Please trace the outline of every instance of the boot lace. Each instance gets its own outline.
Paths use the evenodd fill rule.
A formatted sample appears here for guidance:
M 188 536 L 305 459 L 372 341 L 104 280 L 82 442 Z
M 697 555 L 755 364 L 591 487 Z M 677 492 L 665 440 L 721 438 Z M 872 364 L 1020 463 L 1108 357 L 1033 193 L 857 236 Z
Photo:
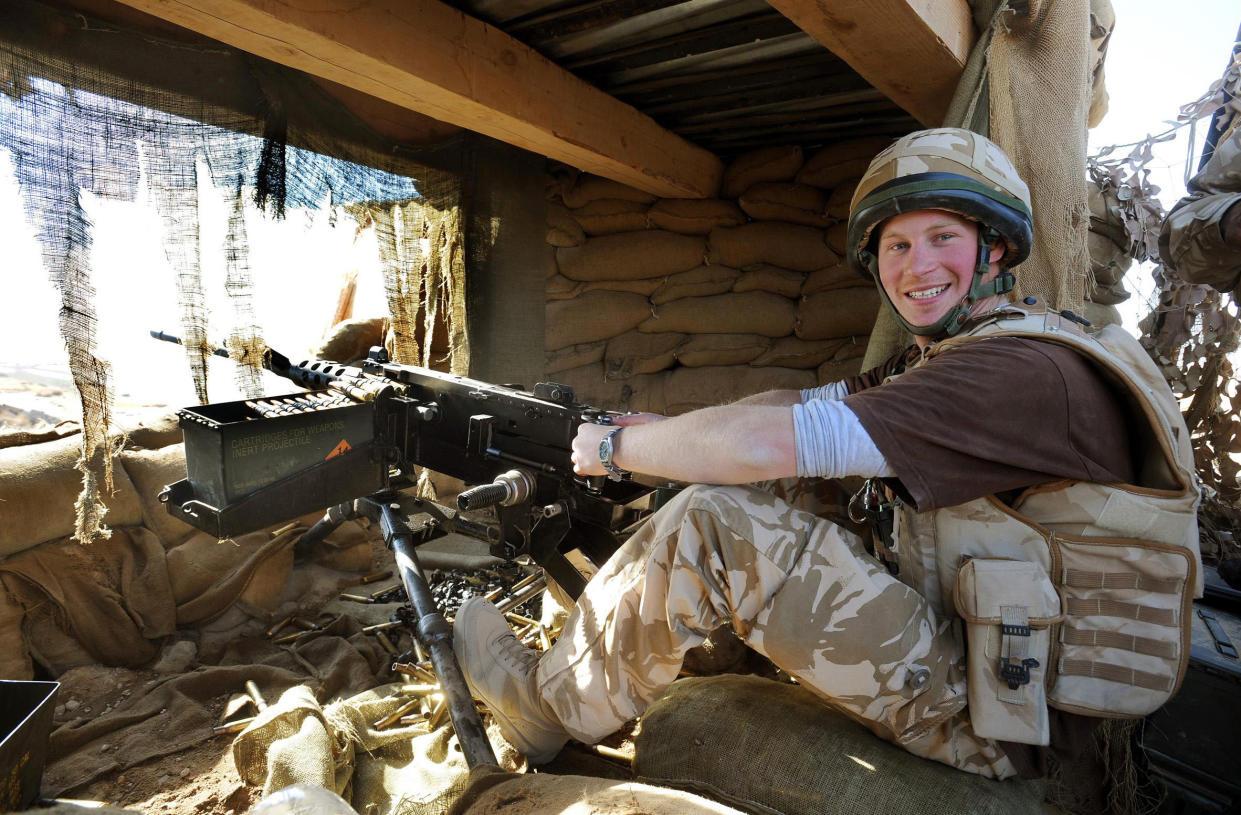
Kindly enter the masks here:
M 515 635 L 510 632 L 503 635 L 495 641 L 499 649 L 499 659 L 507 663 L 520 668 L 525 672 L 532 671 L 540 656 L 538 652 L 525 646 Z

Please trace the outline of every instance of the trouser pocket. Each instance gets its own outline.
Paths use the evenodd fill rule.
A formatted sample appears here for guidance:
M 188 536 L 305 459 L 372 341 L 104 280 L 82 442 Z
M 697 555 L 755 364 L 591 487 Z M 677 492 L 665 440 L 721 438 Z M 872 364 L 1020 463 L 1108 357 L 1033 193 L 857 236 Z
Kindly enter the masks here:
M 967 637 L 968 699 L 971 723 L 976 734 L 984 738 L 1040 745 L 1049 744 L 1049 729 L 1045 689 L 1051 638 L 1051 626 L 1062 619 L 1060 599 L 1047 573 L 1037 563 L 1003 559 L 975 558 L 968 560 L 958 572 L 955 583 L 955 606 L 965 625 Z

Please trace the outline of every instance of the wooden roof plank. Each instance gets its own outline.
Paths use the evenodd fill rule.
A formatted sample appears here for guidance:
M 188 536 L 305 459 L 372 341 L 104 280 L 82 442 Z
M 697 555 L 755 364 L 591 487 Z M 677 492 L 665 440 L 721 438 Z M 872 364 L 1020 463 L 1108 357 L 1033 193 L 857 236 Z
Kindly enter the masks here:
M 661 196 L 670 197 L 709 197 L 717 191 L 723 166 L 716 156 L 668 131 L 642 113 L 587 84 L 503 32 L 436 0 L 375 0 L 364 4 L 343 0 L 120 0 L 122 3 L 246 51 L 419 112 Z
M 769 4 L 794 21 L 804 31 L 847 62 L 860 75 L 926 126 L 941 125 L 975 38 L 972 16 L 967 0 L 771 0 Z

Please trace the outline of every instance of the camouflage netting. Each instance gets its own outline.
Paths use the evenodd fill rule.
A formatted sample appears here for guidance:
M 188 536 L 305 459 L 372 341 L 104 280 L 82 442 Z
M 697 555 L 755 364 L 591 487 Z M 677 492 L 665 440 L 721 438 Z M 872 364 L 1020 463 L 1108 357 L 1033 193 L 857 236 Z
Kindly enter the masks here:
M 434 169 L 404 156 L 409 153 L 361 128 L 347 111 L 306 78 L 219 45 L 164 41 L 19 0 L 0 8 L 0 149 L 11 152 L 26 214 L 40 244 L 45 269 L 61 299 L 60 328 L 74 381 L 81 395 L 83 492 L 78 505 L 77 537 L 84 542 L 106 534 L 100 496 L 112 490 L 110 365 L 97 354 L 98 327 L 90 257 L 93 228 L 83 207 L 83 195 L 128 202 L 146 199 L 160 216 L 165 253 L 176 278 L 185 350 L 199 400 L 207 402 L 207 366 L 214 338 L 221 337 L 238 365 L 239 388 L 247 395 L 259 395 L 259 367 L 265 346 L 254 310 L 244 207 L 251 200 L 270 217 L 322 209 L 344 217 L 338 229 L 377 225 L 400 360 L 427 362 L 437 319 L 451 337 L 445 360 L 454 371 L 465 371 L 468 355 L 464 316 L 464 254 L 459 175 L 440 164 Z M 233 306 L 232 327 L 209 325 L 202 274 L 199 193 L 202 172 L 232 199 L 224 250 L 227 293 Z
M 1175 131 L 1215 114 L 1210 126 L 1221 141 L 1241 123 L 1241 56 L 1237 56 L 1226 72 L 1201 98 L 1182 107 L 1173 129 L 1130 146 L 1128 154 L 1112 157 L 1117 148 L 1106 148 L 1087 162 L 1091 179 L 1113 203 L 1129 239 L 1129 252 L 1135 260 L 1152 262 L 1156 301 L 1141 323 L 1141 341 L 1159 367 L 1182 405 L 1185 420 L 1191 436 L 1204 499 L 1200 514 L 1203 556 L 1209 562 L 1238 550 L 1231 531 L 1241 526 L 1241 391 L 1231 357 L 1241 341 L 1241 319 L 1235 293 L 1222 293 L 1207 285 L 1187 283 L 1162 264 L 1159 254 L 1159 231 L 1166 213 L 1157 196 L 1160 189 L 1150 182 L 1147 166 L 1153 159 L 1152 145 L 1175 138 Z

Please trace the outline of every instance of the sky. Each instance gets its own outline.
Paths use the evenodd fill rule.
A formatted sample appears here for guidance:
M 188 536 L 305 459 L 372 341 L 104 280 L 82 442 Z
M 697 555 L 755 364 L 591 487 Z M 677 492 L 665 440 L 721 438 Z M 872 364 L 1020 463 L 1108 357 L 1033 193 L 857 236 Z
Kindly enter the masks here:
M 1110 109 L 1102 123 L 1089 134 L 1092 154 L 1104 145 L 1128 143 L 1167 129 L 1182 105 L 1196 99 L 1221 75 L 1241 20 L 1239 0 L 1113 0 L 1117 21 L 1105 63 Z M 92 260 L 98 297 L 100 355 L 113 363 L 119 401 L 161 399 L 173 404 L 194 402 L 182 355 L 178 348 L 146 339 L 148 329 L 178 331 L 173 276 L 158 241 L 159 223 L 143 204 L 86 199 L 87 212 L 98 227 Z M 357 314 L 367 317 L 385 313 L 372 236 L 355 243 L 351 229 L 326 229 L 323 223 L 296 213 L 279 225 L 256 216 L 248 219 L 256 293 L 255 309 L 268 341 L 294 356 L 316 343 L 330 317 L 340 280 L 351 268 L 361 268 Z M 17 197 L 10 156 L 0 151 L 0 244 L 6 248 L 0 266 L 9 300 L 0 328 L 0 373 L 15 366 L 64 367 L 65 354 L 56 331 L 57 298 L 48 282 Z M 1151 175 L 1167 208 L 1184 192 L 1184 167 L 1190 149 L 1188 127 L 1175 141 L 1157 146 Z M 204 258 L 204 277 L 215 324 L 227 324 L 232 312 L 223 295 L 223 260 L 217 252 Z M 219 195 L 207 185 L 200 189 L 204 246 L 220 246 L 227 216 Z M 1145 313 L 1154 288 L 1147 270 L 1134 265 L 1125 282 L 1136 295 L 1120 307 L 1131 330 Z M 234 398 L 228 364 L 214 364 L 211 391 L 212 399 Z M 1195 167 L 1205 128 L 1200 126 L 1192 152 Z

